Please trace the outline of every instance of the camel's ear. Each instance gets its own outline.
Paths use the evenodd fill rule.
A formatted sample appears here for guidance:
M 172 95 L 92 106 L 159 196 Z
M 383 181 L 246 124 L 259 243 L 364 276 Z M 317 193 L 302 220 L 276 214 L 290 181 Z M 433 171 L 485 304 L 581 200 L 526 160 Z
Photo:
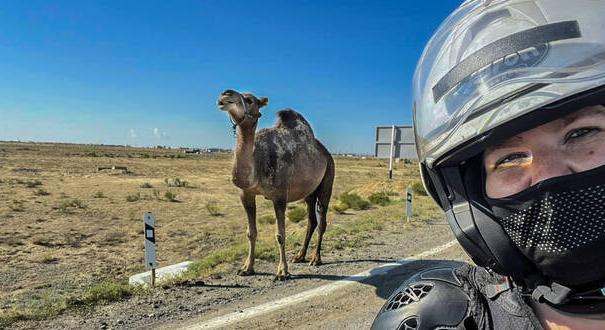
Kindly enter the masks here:
M 268 99 L 267 97 L 261 97 L 259 101 L 259 109 L 267 105 L 269 100 Z

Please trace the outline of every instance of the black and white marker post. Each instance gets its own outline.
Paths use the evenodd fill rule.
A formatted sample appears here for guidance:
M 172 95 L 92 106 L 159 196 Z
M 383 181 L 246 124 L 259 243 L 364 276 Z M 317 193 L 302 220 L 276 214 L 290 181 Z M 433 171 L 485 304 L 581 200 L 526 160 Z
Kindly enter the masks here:
M 411 187 L 408 186 L 407 189 L 406 200 L 407 200 L 406 204 L 406 208 L 407 222 L 409 223 L 411 218 L 413 214 L 412 205 L 412 191 Z
M 395 125 L 392 125 L 391 138 L 390 152 L 389 161 L 389 167 L 388 178 L 392 180 L 393 168 L 393 162 L 395 147 L 395 134 L 396 130 Z
M 157 267 L 156 257 L 155 224 L 155 217 L 152 212 L 147 212 L 144 217 L 144 224 L 145 246 L 145 264 L 147 269 L 151 269 L 151 285 L 155 287 L 155 280 L 156 276 L 155 272 Z

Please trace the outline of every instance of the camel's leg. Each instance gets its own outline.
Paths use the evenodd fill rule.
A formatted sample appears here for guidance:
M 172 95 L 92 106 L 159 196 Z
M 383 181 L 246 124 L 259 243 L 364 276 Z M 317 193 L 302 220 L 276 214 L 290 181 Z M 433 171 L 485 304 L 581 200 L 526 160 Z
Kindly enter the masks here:
M 257 236 L 256 219 L 256 210 L 255 195 L 246 192 L 242 192 L 241 196 L 241 200 L 247 215 L 248 221 L 248 226 L 247 235 L 249 242 L 249 252 L 246 260 L 238 272 L 238 275 L 245 276 L 254 274 L 254 267 L 255 245 L 256 240 Z
M 309 264 L 318 266 L 322 264 L 321 257 L 321 247 L 323 236 L 327 227 L 327 214 L 332 191 L 333 182 L 335 173 L 334 172 L 334 161 L 330 158 L 324 178 L 317 190 L 317 208 L 319 215 L 319 224 L 317 246 L 314 254 Z
M 276 239 L 279 246 L 280 259 L 275 279 L 282 281 L 290 278 L 290 274 L 288 273 L 288 269 L 285 250 L 285 212 L 287 204 L 286 199 L 273 200 L 276 219 L 277 224 L 276 235 Z
M 312 194 L 305 199 L 307 206 L 308 219 L 306 236 L 302 247 L 298 254 L 293 258 L 292 262 L 298 263 L 301 262 L 305 262 L 306 253 L 313 233 L 317 225 L 316 208 L 317 198 L 316 194 Z

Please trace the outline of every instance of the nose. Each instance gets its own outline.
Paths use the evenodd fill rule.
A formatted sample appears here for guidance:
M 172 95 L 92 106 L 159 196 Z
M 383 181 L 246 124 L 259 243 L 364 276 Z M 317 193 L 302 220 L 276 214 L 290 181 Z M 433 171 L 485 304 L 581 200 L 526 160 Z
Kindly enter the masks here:
M 224 96 L 230 96 L 236 93 L 235 91 L 231 90 L 226 90 L 221 94 Z
M 556 177 L 577 173 L 568 162 L 565 156 L 560 153 L 554 152 L 550 152 L 549 155 L 536 155 L 532 158 L 531 167 L 531 186 L 543 181 Z

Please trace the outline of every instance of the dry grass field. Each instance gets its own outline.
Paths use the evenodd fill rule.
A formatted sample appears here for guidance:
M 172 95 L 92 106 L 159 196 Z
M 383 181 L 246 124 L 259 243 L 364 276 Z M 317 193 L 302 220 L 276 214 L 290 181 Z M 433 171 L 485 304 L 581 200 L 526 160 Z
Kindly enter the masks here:
M 143 214 L 149 210 L 157 215 L 157 255 L 160 266 L 191 260 L 196 262 L 190 277 L 204 277 L 213 273 L 235 271 L 247 250 L 245 214 L 238 199 L 239 191 L 231 182 L 231 154 L 187 155 L 175 150 L 57 144 L 0 143 L 0 327 L 18 320 L 50 317 L 75 304 L 115 299 L 134 293 L 124 285 L 130 275 L 143 271 Z M 336 158 L 336 176 L 332 205 L 342 192 L 353 191 L 365 198 L 376 192 L 386 192 L 392 200 L 387 206 L 374 205 L 368 210 L 347 210 L 342 213 L 330 211 L 324 249 L 348 249 L 364 243 L 365 233 L 380 230 L 383 221 L 401 221 L 404 213 L 402 198 L 404 187 L 418 181 L 417 165 L 398 163 L 394 173 L 396 180 L 387 180 L 387 162 L 373 159 Z M 258 257 L 273 260 L 276 255 L 272 204 L 258 196 L 259 240 Z M 304 220 L 296 223 L 288 221 L 286 227 L 289 256 L 293 255 L 301 242 L 306 224 Z M 439 212 L 427 196 L 417 196 L 416 221 L 433 217 Z M 128 170 L 98 170 L 98 166 L 126 166 Z

